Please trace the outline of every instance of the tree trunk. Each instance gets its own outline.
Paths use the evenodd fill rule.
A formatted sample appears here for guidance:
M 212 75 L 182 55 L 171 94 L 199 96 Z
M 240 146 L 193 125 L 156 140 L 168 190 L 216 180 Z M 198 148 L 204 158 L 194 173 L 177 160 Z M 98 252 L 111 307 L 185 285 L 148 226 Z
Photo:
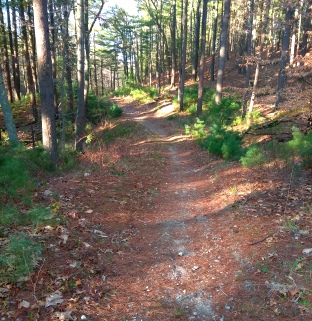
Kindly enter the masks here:
M 309 32 L 311 29 L 311 17 L 310 17 L 312 9 L 312 0 L 309 0 L 307 4 L 307 8 L 306 13 L 303 18 L 303 28 L 302 47 L 302 56 L 305 56 L 308 50 L 308 42 Z
M 193 62 L 192 77 L 195 82 L 197 80 L 198 66 L 199 45 L 200 25 L 200 12 L 201 0 L 198 0 L 197 4 L 196 13 L 196 18 L 194 34 L 194 43 L 193 58 Z
M 84 76 L 85 81 L 84 88 L 84 103 L 85 113 L 87 113 L 88 107 L 88 98 L 90 87 L 90 72 L 89 74 L 90 68 L 90 35 L 88 26 L 89 22 L 89 0 L 84 0 L 84 33 L 85 31 L 84 40 L 84 48 L 85 52 L 84 63 L 84 69 L 85 67 Z
M 15 77 L 16 73 L 15 68 L 16 68 L 15 63 L 14 49 L 13 40 L 12 27 L 11 22 L 11 18 L 9 1 L 7 0 L 6 1 L 7 20 L 8 30 L 9 44 L 11 56 L 11 61 L 13 80 L 13 89 L 14 99 L 18 99 L 17 91 L 16 86 L 16 81 Z
M 183 108 L 184 96 L 185 79 L 186 71 L 186 58 L 187 38 L 187 18 L 188 4 L 188 0 L 185 0 L 185 2 L 183 10 L 183 43 L 181 57 L 181 77 L 179 94 L 180 98 L 179 101 L 180 111 L 183 111 L 184 107 Z
M 172 3 L 172 15 L 171 34 L 171 87 L 172 89 L 175 85 L 175 81 L 176 65 L 176 0 L 173 0 Z
M 40 94 L 42 128 L 43 146 L 48 152 L 53 169 L 57 167 L 57 144 L 56 135 L 55 114 L 55 110 L 53 92 L 52 66 L 49 39 L 48 15 L 47 10 L 47 0 L 33 0 L 34 17 L 35 25 L 36 46 L 37 46 L 39 86 Z
M 57 68 L 56 47 L 56 28 L 54 20 L 54 2 L 53 0 L 49 0 L 49 5 L 48 3 L 49 9 L 49 14 L 50 20 L 49 29 L 51 33 L 51 39 L 50 43 L 51 49 L 52 72 L 53 83 L 54 99 L 54 105 L 56 109 L 56 113 L 58 113 L 58 104 L 56 83 L 57 73 Z
M 94 72 L 94 87 L 95 95 L 97 96 L 99 95 L 97 73 L 98 72 L 97 69 L 96 51 L 95 48 L 96 48 L 95 43 L 95 35 L 94 33 L 93 40 L 93 56 Z
M 2 70 L 0 67 L 0 104 L 4 118 L 5 125 L 8 132 L 10 146 L 14 146 L 18 144 L 18 138 L 14 121 L 10 104 L 7 96 L 2 74 Z
M 250 82 L 251 67 L 251 63 L 252 43 L 252 34 L 253 24 L 254 4 L 254 0 L 250 0 L 249 3 L 249 19 L 247 36 L 247 40 L 246 47 L 247 47 L 246 58 L 247 58 L 246 65 L 245 88 L 245 92 L 243 101 L 243 105 L 242 118 L 246 118 L 247 108 L 247 102 L 250 92 L 248 88 L 250 87 L 249 81 Z
M 281 57 L 280 64 L 280 68 L 278 76 L 277 94 L 277 98 L 275 103 L 275 107 L 279 107 L 278 106 L 282 101 L 282 93 L 286 87 L 286 66 L 289 54 L 288 54 L 290 39 L 291 29 L 292 23 L 292 19 L 294 11 L 292 5 L 292 3 L 290 3 L 287 8 L 286 16 L 285 17 L 285 21 L 284 32 L 282 42 Z
M 230 14 L 231 0 L 225 0 L 224 6 L 224 10 L 222 22 L 222 28 L 220 40 L 220 49 L 218 63 L 217 81 L 216 86 L 216 95 L 215 100 L 216 104 L 220 104 L 221 103 L 223 87 L 223 81 L 224 71 L 226 59 L 227 40 L 228 38 L 228 26 L 229 18 Z
M 84 144 L 83 137 L 85 122 L 85 103 L 84 99 L 85 83 L 85 63 L 84 50 L 85 38 L 84 40 L 85 33 L 85 29 L 84 16 L 85 18 L 84 9 L 84 0 L 78 0 L 77 5 L 77 81 L 78 85 L 77 94 L 77 105 L 76 128 L 76 151 L 82 152 Z
M 210 73 L 210 77 L 212 83 L 215 79 L 214 75 L 215 71 L 215 64 L 216 46 L 217 32 L 218 18 L 218 14 L 219 0 L 216 0 L 216 4 L 214 8 L 213 30 L 212 41 L 211 56 Z
M 74 99 L 74 95 L 72 79 L 71 55 L 71 53 L 69 49 L 69 42 L 68 44 L 69 38 L 68 24 L 69 20 L 69 5 L 65 4 L 67 5 L 64 5 L 64 14 L 63 12 L 64 20 L 64 39 L 63 43 L 65 55 L 64 57 L 65 75 L 66 80 L 68 88 L 67 94 L 68 96 L 68 105 L 70 114 L 70 118 L 73 125 L 75 122 Z
M 204 75 L 205 63 L 205 57 L 206 37 L 206 28 L 207 12 L 207 8 L 208 0 L 203 0 L 203 6 L 202 23 L 201 44 L 201 53 L 200 62 L 199 75 L 198 92 L 197 113 L 197 117 L 200 117 L 202 113 L 203 90 Z
M 266 0 L 265 3 L 265 13 L 264 20 L 261 33 L 260 44 L 259 53 L 257 59 L 256 69 L 254 79 L 253 88 L 252 92 L 249 106 L 248 111 L 248 116 L 247 121 L 249 126 L 251 122 L 251 112 L 252 114 L 255 98 L 255 94 L 258 84 L 259 75 L 260 71 L 260 64 L 262 57 L 263 50 L 266 33 L 267 28 L 268 24 L 268 20 L 271 3 L 271 0 Z
M 26 65 L 26 69 L 28 86 L 28 90 L 30 95 L 30 99 L 32 112 L 35 122 L 39 121 L 38 120 L 38 111 L 36 105 L 36 98 L 35 87 L 32 72 L 30 56 L 28 42 L 27 30 L 26 25 L 24 9 L 23 2 L 20 2 L 20 11 L 21 29 L 22 37 L 24 45 L 24 53 Z
M 5 75 L 7 86 L 8 100 L 13 103 L 13 93 L 12 89 L 11 76 L 9 60 L 6 31 L 4 23 L 4 19 L 3 14 L 1 2 L 0 3 L 0 20 L 1 40 L 2 45 L 3 43 L 4 55 Z
M 13 38 L 14 60 L 13 60 L 15 67 L 14 69 L 15 73 L 13 76 L 14 78 L 15 86 L 17 97 L 20 101 L 21 95 L 21 84 L 20 71 L 19 54 L 18 41 L 17 26 L 16 5 L 16 1 L 14 0 L 12 2 L 12 10 L 13 30 Z
M 39 90 L 38 89 L 38 79 L 36 61 L 36 46 L 34 30 L 34 22 L 32 9 L 32 5 L 28 5 L 27 8 L 28 19 L 29 29 L 28 27 L 29 33 L 29 39 L 31 55 L 32 57 L 31 62 L 32 74 L 34 81 L 35 90 L 36 94 Z

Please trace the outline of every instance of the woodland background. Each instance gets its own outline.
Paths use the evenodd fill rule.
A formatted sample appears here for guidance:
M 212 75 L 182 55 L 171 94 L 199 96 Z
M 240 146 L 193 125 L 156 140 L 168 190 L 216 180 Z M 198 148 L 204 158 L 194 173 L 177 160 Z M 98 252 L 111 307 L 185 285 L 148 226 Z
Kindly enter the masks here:
M 78 291 L 85 268 L 80 279 L 68 276 L 61 285 L 41 262 L 48 248 L 45 237 L 47 223 L 53 233 L 63 240 L 60 248 L 66 258 L 69 233 L 73 223 L 63 200 L 47 187 L 58 181 L 60 190 L 75 190 L 83 199 L 83 184 L 71 177 L 65 188 L 61 177 L 76 170 L 85 172 L 81 180 L 88 180 L 89 174 L 86 165 L 110 166 L 105 179 L 113 178 L 118 189 L 129 165 L 120 165 L 118 160 L 131 158 L 132 140 L 139 141 L 139 136 L 146 135 L 130 122 L 122 123 L 123 107 L 130 109 L 135 105 L 148 113 L 170 105 L 174 111 L 164 120 L 200 145 L 192 160 L 197 161 L 204 151 L 206 166 L 216 166 L 212 187 L 219 188 L 228 200 L 235 199 L 232 206 L 237 208 L 230 237 L 243 235 L 251 245 L 281 241 L 286 250 L 267 254 L 262 248 L 254 278 L 262 277 L 276 265 L 278 270 L 274 283 L 269 283 L 271 297 L 266 301 L 275 318 L 300 316 L 301 320 L 308 320 L 311 310 L 311 248 L 305 248 L 311 239 L 311 188 L 309 181 L 312 165 L 312 120 L 311 35 L 312 1 L 243 0 L 137 0 L 138 14 L 133 16 L 117 6 L 110 8 L 105 1 L 0 0 L 0 66 L 0 286 L 0 298 L 13 297 L 31 287 L 18 309 L 42 312 L 36 295 L 38 291 L 55 305 L 63 303 L 62 295 Z M 143 187 L 133 182 L 146 176 L 146 185 L 151 170 L 140 163 L 140 171 L 131 173 L 122 184 L 136 185 L 132 200 L 149 202 L 153 195 L 147 197 Z M 249 304 L 247 293 L 237 315 L 233 312 L 232 319 L 258 316 L 257 301 Z M 278 221 L 255 216 L 250 202 L 256 202 L 267 215 L 275 213 L 283 218 Z M 231 181 L 218 182 L 217 175 L 223 172 L 223 165 L 236 172 Z M 48 275 L 55 293 L 48 297 L 42 288 L 47 279 L 39 280 L 39 273 Z M 244 179 L 256 182 L 250 195 L 242 188 Z M 249 239 L 251 226 L 257 231 L 257 224 L 267 227 L 255 235 L 256 242 Z M 153 159 L 147 158 L 157 173 L 161 171 L 156 151 Z M 115 252 L 105 254 L 108 270 L 112 255 L 117 263 L 124 264 L 114 256 Z M 9 300 L 4 299 L 2 305 L 7 314 L 11 313 Z M 88 244 L 86 240 L 87 231 L 77 240 L 77 244 Z M 79 214 L 92 214 L 92 209 L 81 207 Z M 128 196 L 118 190 L 121 206 Z M 293 277 L 291 287 L 280 275 Z M 179 309 L 175 310 L 174 316 L 184 318 Z M 258 194 L 256 186 L 262 186 L 265 192 Z M 282 222 L 284 226 L 281 233 L 277 225 Z M 36 302 L 29 308 L 32 295 Z M 113 218 L 115 227 L 119 224 L 118 218 Z M 72 319 L 69 314 L 58 318 Z M 97 231 L 103 226 L 99 220 Z M 110 194 L 110 185 L 104 184 Z M 259 291 L 259 297 L 268 293 Z M 295 251 L 300 248 L 301 257 Z M 109 207 L 115 210 L 113 202 Z M 230 233 L 224 232 L 225 239 Z

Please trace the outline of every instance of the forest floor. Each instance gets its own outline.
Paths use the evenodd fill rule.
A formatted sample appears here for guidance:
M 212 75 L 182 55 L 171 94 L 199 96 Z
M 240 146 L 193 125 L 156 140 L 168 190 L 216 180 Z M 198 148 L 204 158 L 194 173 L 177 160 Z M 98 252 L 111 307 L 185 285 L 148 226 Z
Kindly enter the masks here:
M 116 103 L 124 109 L 124 114 L 118 121 L 101 123 L 94 131 L 92 140 L 85 153 L 81 155 L 79 166 L 71 171 L 49 177 L 38 187 L 34 201 L 51 207 L 62 218 L 57 226 L 41 226 L 33 236 L 46 247 L 36 270 L 25 283 L 0 285 L 0 320 L 36 320 L 143 321 L 190 320 L 238 321 L 251 320 L 263 321 L 278 320 L 312 321 L 312 194 L 311 171 L 298 170 L 294 164 L 275 160 L 261 168 L 250 170 L 243 168 L 239 162 L 224 161 L 204 151 L 190 137 L 185 135 L 184 122 L 188 115 L 176 113 L 169 98 L 151 104 L 139 105 L 131 100 L 115 98 Z M 298 92 L 289 91 L 294 97 L 282 104 L 286 111 L 292 105 L 305 105 L 309 98 L 306 90 L 299 97 Z M 264 96 L 257 108 L 271 118 L 274 96 Z M 235 76 L 235 81 L 237 86 L 240 80 Z
M 310 172 L 294 172 L 292 166 L 286 166 L 277 161 L 264 168 L 246 170 L 237 162 L 226 162 L 200 149 L 194 141 L 184 134 L 181 118 L 169 117 L 175 113 L 170 101 L 165 100 L 145 105 L 123 100 L 115 100 L 124 110 L 123 118 L 114 123 L 104 123 L 96 129 L 92 143 L 80 159 L 80 168 L 50 178 L 37 190 L 36 201 L 52 205 L 64 218 L 58 227 L 42 226 L 35 237 L 46 246 L 46 250 L 37 270 L 26 283 L 0 287 L 1 320 L 88 320 L 92 321 L 153 320 L 294 320 L 311 321 L 312 285 L 312 256 L 307 254 L 311 246 L 312 185 Z M 103 143 L 103 137 L 114 131 L 111 143 Z

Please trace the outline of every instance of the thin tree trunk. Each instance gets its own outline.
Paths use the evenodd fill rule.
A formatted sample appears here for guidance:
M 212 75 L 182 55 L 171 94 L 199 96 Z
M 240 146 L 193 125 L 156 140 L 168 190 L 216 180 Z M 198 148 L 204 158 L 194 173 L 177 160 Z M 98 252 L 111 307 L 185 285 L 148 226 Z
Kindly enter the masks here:
M 77 106 L 76 129 L 76 151 L 82 152 L 84 144 L 83 137 L 85 122 L 85 102 L 84 98 L 85 84 L 85 58 L 84 54 L 85 36 L 85 24 L 84 20 L 85 16 L 84 10 L 85 6 L 84 0 L 78 0 L 77 5 L 77 81 L 78 85 L 77 92 Z
M 268 24 L 268 20 L 271 3 L 271 0 L 266 0 L 265 3 L 265 13 L 263 25 L 261 33 L 260 44 L 259 53 L 257 59 L 256 69 L 254 79 L 253 88 L 252 92 L 249 106 L 248 111 L 248 115 L 247 122 L 249 126 L 251 123 L 251 113 L 252 113 L 255 100 L 255 95 L 258 84 L 259 75 L 260 71 L 260 63 L 262 58 L 264 43 L 267 28 Z
M 104 62 L 102 57 L 100 62 L 101 74 L 101 92 L 103 96 L 104 94 Z
M 201 0 L 198 0 L 197 4 L 196 13 L 196 18 L 194 34 L 194 43 L 193 58 L 193 62 L 192 77 L 195 82 L 197 80 L 198 68 L 198 60 L 199 50 L 199 46 L 200 38 L 199 40 L 200 30 L 200 12 Z
M 34 22 L 32 10 L 32 6 L 28 4 L 27 8 L 28 20 L 29 40 L 31 52 L 32 59 L 31 60 L 32 76 L 34 80 L 35 92 L 39 92 L 38 87 L 38 79 L 36 61 L 36 46 L 34 28 Z
M 302 47 L 302 56 L 305 56 L 308 50 L 308 42 L 309 32 L 311 28 L 311 19 L 310 17 L 312 9 L 312 0 L 309 0 L 307 4 L 307 9 L 306 14 L 303 19 L 303 28 Z
M 90 68 L 90 34 L 88 29 L 89 19 L 89 0 L 84 0 L 84 33 L 85 31 L 84 40 L 84 46 L 85 53 L 84 60 L 84 69 L 85 67 L 84 75 L 85 79 L 84 90 L 84 103 L 85 113 L 87 113 L 88 107 L 88 98 L 90 87 L 90 72 L 89 74 Z
M 15 77 L 16 73 L 15 69 L 16 67 L 15 62 L 14 49 L 13 40 L 13 36 L 11 20 L 10 7 L 9 2 L 10 1 L 6 0 L 6 6 L 8 31 L 9 42 L 9 46 L 11 55 L 11 61 L 13 80 L 13 89 L 14 99 L 19 99 L 17 93 L 16 85 L 16 81 Z
M 212 83 L 215 79 L 214 75 L 215 71 L 215 65 L 216 47 L 217 32 L 218 18 L 218 14 L 219 0 L 216 0 L 216 4 L 214 8 L 213 30 L 212 42 L 211 55 L 210 74 L 210 78 Z
M 219 105 L 221 103 L 223 87 L 223 81 L 224 71 L 226 59 L 227 40 L 228 38 L 228 28 L 229 18 L 230 14 L 231 0 L 225 0 L 224 6 L 224 10 L 222 22 L 222 28 L 220 40 L 220 50 L 218 62 L 218 71 L 217 75 L 216 92 L 215 102 Z
M 32 71 L 30 57 L 29 51 L 28 40 L 26 24 L 24 10 L 23 1 L 22 3 L 21 1 L 20 6 L 21 31 L 24 45 L 24 51 L 26 66 L 26 70 L 28 86 L 30 97 L 32 112 L 35 122 L 39 121 L 38 120 L 38 111 L 36 105 L 36 99 L 35 88 Z
M 181 57 L 182 55 L 181 64 L 181 78 L 179 95 L 180 97 L 179 101 L 180 111 L 183 111 L 184 107 L 183 108 L 184 96 L 185 81 L 186 69 L 186 58 L 187 38 L 187 18 L 188 4 L 188 0 L 185 0 L 185 2 L 183 10 L 183 41 L 182 52 Z
M 296 38 L 298 30 L 299 16 L 299 12 L 297 7 L 295 10 L 294 17 L 292 25 L 293 28 L 292 29 L 291 41 L 290 52 L 290 60 L 289 62 L 290 66 L 293 66 L 295 57 L 296 55 Z
M 7 40 L 7 36 L 4 21 L 3 12 L 1 2 L 0 3 L 0 23 L 1 29 L 0 27 L 1 33 L 1 43 L 3 43 L 4 55 L 5 75 L 7 86 L 8 100 L 13 103 L 13 95 L 11 79 L 11 74 L 10 69 L 9 58 Z
M 56 108 L 56 112 L 58 115 L 58 107 L 57 90 L 56 86 L 57 70 L 56 48 L 56 28 L 54 20 L 54 2 L 53 0 L 49 0 L 48 7 L 49 5 L 49 15 L 50 19 L 49 24 L 49 29 L 51 33 L 51 39 L 50 43 L 51 49 L 52 71 L 53 82 L 54 100 L 54 104 Z
M 282 42 L 281 58 L 280 63 L 280 68 L 278 76 L 277 94 L 277 98 L 275 103 L 275 107 L 279 107 L 278 106 L 282 101 L 282 92 L 285 90 L 286 86 L 286 66 L 289 54 L 288 53 L 290 40 L 290 36 L 292 23 L 292 19 L 294 11 L 292 5 L 292 3 L 290 3 L 287 8 L 287 10 L 285 18 L 285 24 L 283 37 Z
M 208 0 L 203 0 L 203 6 L 202 23 L 201 44 L 201 54 L 200 61 L 199 76 L 198 91 L 197 112 L 197 117 L 200 117 L 202 113 L 203 90 L 203 89 L 205 62 L 205 57 L 206 37 L 206 28 L 207 12 L 207 8 Z
M 7 96 L 2 74 L 2 70 L 0 67 L 0 104 L 4 118 L 5 125 L 8 132 L 10 146 L 14 146 L 18 144 L 18 138 L 14 121 L 10 104 Z
M 17 97 L 20 101 L 21 95 L 21 86 L 20 69 L 19 56 L 18 39 L 17 26 L 16 5 L 16 1 L 14 0 L 12 2 L 12 10 L 13 30 L 13 40 L 14 58 L 13 62 L 14 60 L 15 69 L 14 67 L 15 72 L 14 77 L 15 86 Z
M 97 63 L 96 58 L 95 41 L 95 35 L 94 33 L 93 40 L 93 56 L 94 72 L 94 79 L 95 95 L 98 96 L 99 94 L 98 86 L 97 71 Z
M 47 0 L 33 0 L 34 17 L 35 25 L 36 40 L 38 61 L 40 97 L 41 109 L 42 128 L 43 146 L 48 152 L 53 169 L 57 167 L 57 144 L 56 135 L 55 110 L 53 92 L 53 84 L 52 71 L 51 56 L 49 38 L 48 16 L 47 9 Z
M 172 5 L 172 15 L 171 34 L 171 87 L 172 89 L 175 85 L 175 81 L 176 65 L 176 0 L 173 0 Z
M 254 0 L 250 0 L 249 3 L 249 19 L 247 37 L 247 46 L 246 59 L 247 57 L 246 66 L 245 87 L 245 91 L 243 103 L 243 107 L 242 118 L 246 118 L 247 109 L 247 105 L 248 97 L 250 93 L 250 92 L 248 88 L 250 87 L 249 81 L 250 82 L 251 67 L 251 63 L 252 43 L 252 34 L 253 24 L 254 4 Z

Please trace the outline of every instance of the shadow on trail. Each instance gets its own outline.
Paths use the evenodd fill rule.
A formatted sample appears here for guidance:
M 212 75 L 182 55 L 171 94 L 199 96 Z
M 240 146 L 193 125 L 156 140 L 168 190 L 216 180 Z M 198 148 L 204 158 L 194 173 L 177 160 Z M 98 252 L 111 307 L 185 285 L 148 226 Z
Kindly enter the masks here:
M 171 320 L 179 314 L 179 320 L 218 320 L 229 317 L 234 320 L 232 312 L 237 311 L 238 320 L 254 320 L 255 315 L 248 311 L 241 315 L 240 306 L 246 295 L 257 297 L 258 290 L 265 291 L 265 278 L 262 283 L 255 284 L 249 280 L 242 280 L 238 277 L 246 271 L 251 275 L 257 271 L 251 256 L 253 249 L 250 244 L 268 234 L 266 222 L 276 217 L 276 207 L 282 208 L 282 204 L 287 201 L 287 193 L 279 187 L 285 185 L 282 173 L 286 169 L 274 170 L 274 180 L 269 170 L 267 181 L 259 183 L 256 173 L 241 169 L 239 164 L 226 163 L 213 157 L 212 162 L 206 164 L 197 159 L 198 148 L 185 137 L 168 134 L 169 123 L 158 124 L 153 111 L 135 112 L 127 113 L 161 138 L 142 142 L 141 144 L 161 143 L 164 147 L 164 153 L 170 161 L 158 190 L 159 195 L 155 197 L 146 213 L 139 213 L 135 224 L 136 232 L 125 249 L 106 269 L 108 285 L 115 290 L 110 299 L 115 311 L 104 309 L 103 314 L 110 320 Z M 126 315 L 118 311 L 118 306 L 128 306 Z M 265 196 L 265 201 L 258 201 Z M 274 203 L 277 198 L 280 204 Z M 139 304 L 144 300 L 144 306 Z

